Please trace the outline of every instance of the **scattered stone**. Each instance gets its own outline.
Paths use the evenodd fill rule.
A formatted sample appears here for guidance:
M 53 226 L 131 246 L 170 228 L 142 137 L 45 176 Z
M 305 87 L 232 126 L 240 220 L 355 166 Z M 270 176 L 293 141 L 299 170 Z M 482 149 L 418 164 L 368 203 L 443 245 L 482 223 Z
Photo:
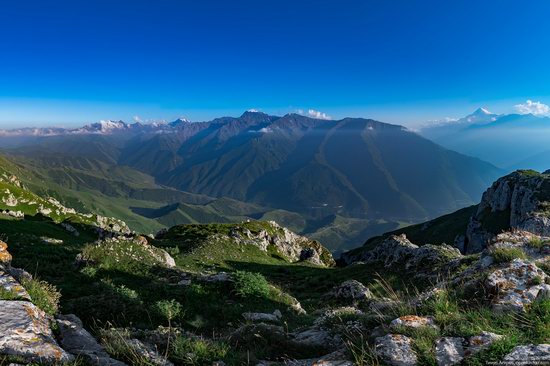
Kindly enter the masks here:
M 412 346 L 412 341 L 410 338 L 403 335 L 395 334 L 389 334 L 383 337 L 376 338 L 375 343 L 375 352 L 386 364 L 393 366 L 415 366 L 417 363 L 417 357 Z
M 427 328 L 439 329 L 435 322 L 434 318 L 430 316 L 425 317 L 413 315 L 406 315 L 408 316 L 403 316 L 393 320 L 390 324 L 390 328 L 395 331 L 404 328 L 410 329 Z
M 124 366 L 124 363 L 111 358 L 105 350 L 88 331 L 84 329 L 81 320 L 73 314 L 63 315 L 58 317 L 57 322 L 60 334 L 60 343 L 65 350 L 75 356 L 80 356 L 86 358 L 91 364 L 99 366 Z
M 71 361 L 73 357 L 62 349 L 57 343 L 54 338 L 51 330 L 49 320 L 46 314 L 32 303 L 25 301 L 8 301 L 0 300 L 0 354 L 21 357 L 28 361 L 38 362 L 48 364 L 57 364 Z
M 436 358 L 438 366 L 449 366 L 453 365 L 458 364 L 464 359 L 465 355 L 464 346 L 463 348 L 464 339 L 457 337 L 441 337 L 436 342 Z

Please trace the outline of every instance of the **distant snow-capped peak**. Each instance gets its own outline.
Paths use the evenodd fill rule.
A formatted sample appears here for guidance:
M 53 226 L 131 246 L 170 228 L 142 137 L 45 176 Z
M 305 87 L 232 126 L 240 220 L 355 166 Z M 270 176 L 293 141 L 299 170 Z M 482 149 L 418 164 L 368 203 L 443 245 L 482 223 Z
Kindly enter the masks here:
M 451 125 L 461 125 L 480 124 L 489 123 L 494 121 L 500 116 L 491 112 L 487 108 L 480 107 L 470 114 L 464 117 L 460 118 L 453 118 L 447 117 L 443 119 L 430 121 L 425 125 L 421 128 L 423 129 L 427 128 L 440 127 Z

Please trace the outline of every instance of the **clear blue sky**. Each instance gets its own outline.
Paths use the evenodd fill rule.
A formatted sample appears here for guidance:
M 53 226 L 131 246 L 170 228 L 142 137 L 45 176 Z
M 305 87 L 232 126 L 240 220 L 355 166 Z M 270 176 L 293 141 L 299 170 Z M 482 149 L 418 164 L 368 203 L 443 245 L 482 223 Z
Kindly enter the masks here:
M 174 119 L 181 115 L 196 121 L 222 115 L 236 115 L 250 108 L 281 114 L 299 109 L 316 109 L 335 117 L 355 115 L 408 124 L 428 119 L 460 116 L 481 105 L 500 112 L 510 111 L 513 105 L 531 99 L 550 104 L 550 1 L 496 1 L 290 0 L 220 1 L 152 0 L 100 0 L 34 1 L 3 1 L 0 11 L 0 128 L 18 125 L 76 125 L 103 119 Z

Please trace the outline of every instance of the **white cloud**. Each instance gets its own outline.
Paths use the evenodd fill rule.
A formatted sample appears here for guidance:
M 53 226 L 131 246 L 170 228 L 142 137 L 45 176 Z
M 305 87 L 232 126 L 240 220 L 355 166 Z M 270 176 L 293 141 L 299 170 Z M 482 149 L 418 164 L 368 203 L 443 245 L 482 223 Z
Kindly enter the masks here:
M 524 103 L 515 105 L 514 108 L 521 114 L 545 115 L 550 112 L 550 108 L 549 106 L 538 101 L 536 102 L 531 101 L 533 100 L 528 100 Z
M 275 131 L 271 128 L 269 127 L 265 127 L 258 130 L 250 130 L 247 132 L 252 133 L 271 133 Z
M 333 118 L 327 114 L 313 109 L 309 109 L 306 114 L 305 110 L 299 109 L 295 112 L 298 114 L 302 115 L 306 115 L 309 117 L 318 119 L 329 120 Z
M 255 113 L 259 112 L 259 110 L 257 109 L 250 109 L 246 111 L 248 112 Z
M 143 121 L 140 117 L 136 115 L 137 116 L 133 116 L 133 119 L 135 122 L 142 123 Z

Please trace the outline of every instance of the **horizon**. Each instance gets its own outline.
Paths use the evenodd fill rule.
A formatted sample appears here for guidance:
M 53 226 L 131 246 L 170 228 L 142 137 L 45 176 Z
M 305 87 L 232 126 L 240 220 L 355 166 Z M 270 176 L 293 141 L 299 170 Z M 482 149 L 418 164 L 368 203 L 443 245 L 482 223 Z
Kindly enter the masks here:
M 427 1 L 412 4 L 396 1 L 380 3 L 374 1 L 268 2 L 237 1 L 230 4 L 212 0 L 198 4 L 190 1 L 161 1 L 152 6 L 148 1 L 99 1 L 79 3 L 57 0 L 46 5 L 38 1 L 22 1 L 4 5 L 0 23 L 5 45 L 0 78 L 0 128 L 61 126 L 76 127 L 105 119 L 132 121 L 171 121 L 181 116 L 199 122 L 253 108 L 273 115 L 282 115 L 299 110 L 314 110 L 334 118 L 361 117 L 412 127 L 434 120 L 459 118 L 482 106 L 497 114 L 517 112 L 517 107 L 533 100 L 532 110 L 548 114 L 550 74 L 544 72 L 550 60 L 550 41 L 544 35 L 548 28 L 544 17 L 550 5 L 543 1 L 531 1 L 520 6 L 511 1 L 479 3 L 469 1 L 455 4 Z

